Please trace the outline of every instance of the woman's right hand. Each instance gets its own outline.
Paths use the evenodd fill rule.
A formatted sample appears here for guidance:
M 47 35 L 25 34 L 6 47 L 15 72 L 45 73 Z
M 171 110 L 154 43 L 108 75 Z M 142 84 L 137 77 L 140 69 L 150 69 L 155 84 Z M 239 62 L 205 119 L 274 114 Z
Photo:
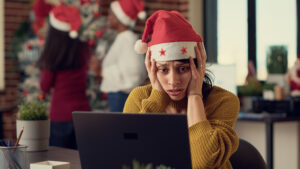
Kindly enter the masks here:
M 151 63 L 151 52 L 149 48 L 148 48 L 145 61 L 145 65 L 148 73 L 148 76 L 149 78 L 153 89 L 160 90 L 162 91 L 162 88 L 159 81 L 157 77 L 157 71 L 156 62 L 153 58 Z

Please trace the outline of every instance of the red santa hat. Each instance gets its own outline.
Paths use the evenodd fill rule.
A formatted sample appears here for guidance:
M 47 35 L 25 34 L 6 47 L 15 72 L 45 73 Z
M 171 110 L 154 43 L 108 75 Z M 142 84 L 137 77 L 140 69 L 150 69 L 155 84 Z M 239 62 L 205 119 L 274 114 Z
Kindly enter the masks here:
M 34 30 L 37 35 L 38 33 L 38 31 L 42 28 L 44 27 L 44 22 L 46 17 L 48 17 L 49 13 L 52 9 L 54 6 L 48 3 L 44 0 L 36 0 L 33 5 L 33 9 L 35 18 L 34 25 Z
M 196 57 L 194 49 L 198 42 L 203 42 L 201 36 L 197 34 L 191 25 L 179 12 L 175 11 L 171 11 L 159 10 L 147 19 L 142 39 L 136 42 L 135 49 L 138 53 L 143 54 L 147 51 L 147 47 L 149 47 L 151 52 L 151 57 L 157 61 L 166 61 L 175 60 L 188 59 L 191 55 L 192 59 Z M 149 36 L 151 36 L 151 40 L 147 43 Z
M 144 5 L 143 0 L 119 0 L 117 1 L 113 1 L 110 6 L 112 11 L 116 16 L 119 20 L 120 22 L 127 26 L 134 27 L 136 22 L 138 18 L 142 20 L 146 19 L 146 13 L 144 10 Z
M 82 23 L 81 18 L 80 12 L 78 8 L 72 5 L 67 5 L 63 3 L 61 3 L 61 4 L 52 9 L 52 10 L 50 13 L 50 25 L 56 29 L 62 31 L 69 32 L 70 37 L 73 38 L 77 38 L 78 36 L 78 32 Z

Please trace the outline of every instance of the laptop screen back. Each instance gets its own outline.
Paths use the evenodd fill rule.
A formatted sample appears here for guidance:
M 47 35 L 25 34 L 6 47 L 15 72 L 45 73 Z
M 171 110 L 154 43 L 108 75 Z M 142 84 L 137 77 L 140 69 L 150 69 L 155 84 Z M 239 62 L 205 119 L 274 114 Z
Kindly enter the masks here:
M 81 161 L 82 169 L 132 169 L 137 165 L 151 166 L 155 169 L 162 166 L 179 169 L 192 169 L 191 164 L 189 142 L 187 122 L 186 115 L 151 114 L 133 114 L 82 112 L 73 112 L 73 118 L 78 147 Z

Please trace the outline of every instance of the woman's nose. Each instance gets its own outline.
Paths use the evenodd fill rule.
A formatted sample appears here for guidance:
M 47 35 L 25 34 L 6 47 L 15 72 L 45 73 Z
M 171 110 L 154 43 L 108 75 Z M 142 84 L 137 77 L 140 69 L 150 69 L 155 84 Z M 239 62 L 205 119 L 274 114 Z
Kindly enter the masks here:
M 174 71 L 170 71 L 169 76 L 168 84 L 174 86 L 175 86 L 179 84 L 180 84 L 180 79 L 178 74 Z

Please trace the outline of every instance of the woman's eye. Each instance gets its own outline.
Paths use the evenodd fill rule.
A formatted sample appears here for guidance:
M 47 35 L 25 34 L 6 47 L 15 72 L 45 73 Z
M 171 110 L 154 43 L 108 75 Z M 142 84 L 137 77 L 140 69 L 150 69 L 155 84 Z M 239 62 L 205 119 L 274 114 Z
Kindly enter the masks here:
M 168 72 L 167 71 L 167 69 L 165 68 L 158 68 L 158 71 L 162 73 Z
M 179 71 L 181 72 L 185 72 L 189 70 L 189 67 L 187 66 L 182 66 L 184 67 L 179 67 Z

